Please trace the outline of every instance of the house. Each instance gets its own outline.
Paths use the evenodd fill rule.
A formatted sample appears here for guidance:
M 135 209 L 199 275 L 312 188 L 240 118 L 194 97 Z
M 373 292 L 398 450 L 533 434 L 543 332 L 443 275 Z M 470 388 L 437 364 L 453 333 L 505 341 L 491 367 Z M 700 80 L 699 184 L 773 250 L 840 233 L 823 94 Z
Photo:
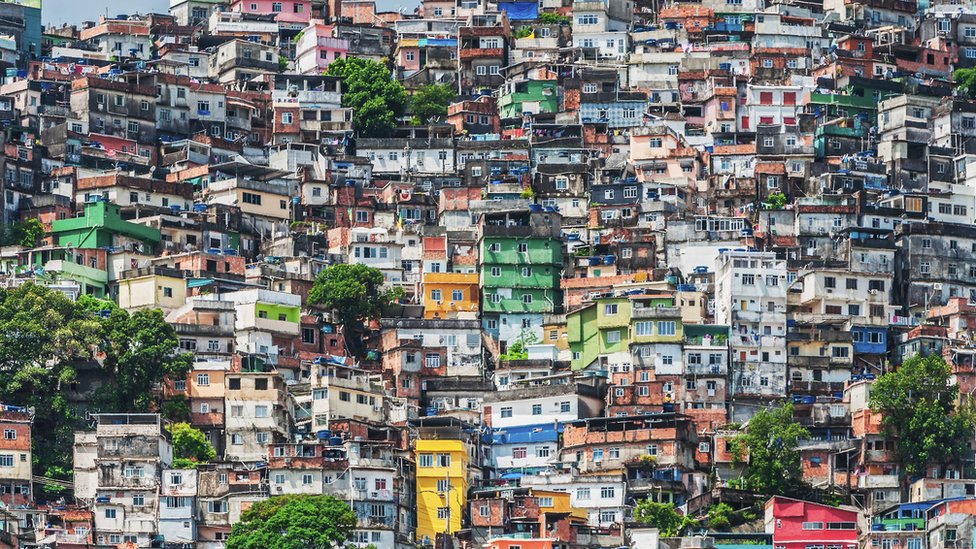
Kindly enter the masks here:
M 829 544 L 851 549 L 858 547 L 858 511 L 848 507 L 837 507 L 779 496 L 775 496 L 765 503 L 765 531 L 773 536 L 773 544 L 792 549 L 803 547 L 812 543 Z

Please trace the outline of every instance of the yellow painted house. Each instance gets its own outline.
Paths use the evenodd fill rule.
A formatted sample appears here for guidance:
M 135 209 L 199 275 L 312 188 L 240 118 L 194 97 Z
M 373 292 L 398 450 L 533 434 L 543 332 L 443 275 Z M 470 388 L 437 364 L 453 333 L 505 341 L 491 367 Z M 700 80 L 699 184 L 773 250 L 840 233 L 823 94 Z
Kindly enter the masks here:
M 464 442 L 458 439 L 422 440 L 416 440 L 415 450 L 417 463 L 416 471 L 417 523 L 416 540 L 421 540 L 426 537 L 433 541 L 438 533 L 454 533 L 460 530 L 462 525 L 462 513 L 467 504 L 468 476 L 468 455 Z
M 479 275 L 475 273 L 466 273 L 446 272 L 436 273 L 430 272 L 423 275 L 424 311 L 424 317 L 428 319 L 438 318 L 443 319 L 476 319 L 480 301 L 479 284 Z

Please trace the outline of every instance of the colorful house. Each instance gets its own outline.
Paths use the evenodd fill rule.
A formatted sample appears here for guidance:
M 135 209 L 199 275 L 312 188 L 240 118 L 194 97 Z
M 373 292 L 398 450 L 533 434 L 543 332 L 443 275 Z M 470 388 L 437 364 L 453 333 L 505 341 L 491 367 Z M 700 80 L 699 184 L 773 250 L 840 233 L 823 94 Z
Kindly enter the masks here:
M 669 349 L 664 355 L 672 357 L 668 366 L 680 364 L 681 351 L 680 344 L 684 335 L 680 308 L 675 306 L 675 297 L 670 294 L 638 294 L 596 299 L 593 303 L 567 315 L 569 347 L 572 353 L 572 366 L 574 370 L 585 368 L 598 362 L 601 369 L 608 369 L 618 364 L 632 364 L 634 355 L 650 357 Z
M 119 206 L 102 200 L 95 200 L 85 203 L 82 216 L 68 219 L 56 220 L 52 223 L 52 232 L 58 246 L 69 246 L 75 248 L 103 248 L 130 244 L 142 247 L 149 253 L 161 239 L 159 230 L 142 225 L 129 222 L 122 219 Z
M 844 549 L 854 549 L 858 548 L 858 510 L 847 507 L 837 507 L 779 496 L 775 496 L 765 504 L 765 531 L 772 534 L 774 546 L 785 549 L 805 549 L 813 545 L 837 547 Z
M 476 319 L 479 307 L 479 277 L 478 273 L 424 272 L 423 277 L 424 311 L 424 318 L 465 318 Z
M 467 503 L 467 494 L 468 454 L 463 441 L 459 439 L 428 439 L 417 441 L 415 446 L 416 464 L 416 497 L 417 501 L 416 516 L 417 523 L 416 539 L 421 540 L 426 539 L 435 540 L 438 533 L 453 533 L 462 529 L 462 515 Z
M 546 315 L 562 312 L 557 310 L 562 301 L 560 283 L 563 261 L 560 237 L 561 216 L 556 213 L 526 209 L 491 212 L 484 215 L 480 247 L 483 326 L 486 331 L 498 340 L 503 353 L 508 346 L 518 342 L 542 342 L 542 330 Z

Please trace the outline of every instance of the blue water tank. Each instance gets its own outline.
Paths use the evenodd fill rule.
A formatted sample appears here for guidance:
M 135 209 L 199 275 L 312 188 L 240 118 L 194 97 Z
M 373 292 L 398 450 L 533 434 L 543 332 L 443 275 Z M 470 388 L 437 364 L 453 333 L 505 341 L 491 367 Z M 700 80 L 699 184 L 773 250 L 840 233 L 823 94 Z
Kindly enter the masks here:
M 342 438 L 337 436 L 333 436 L 328 439 L 329 441 L 329 445 L 332 446 L 341 446 L 342 444 Z
M 330 430 L 320 430 L 317 432 L 317 436 L 319 440 L 327 440 L 331 438 L 332 434 Z

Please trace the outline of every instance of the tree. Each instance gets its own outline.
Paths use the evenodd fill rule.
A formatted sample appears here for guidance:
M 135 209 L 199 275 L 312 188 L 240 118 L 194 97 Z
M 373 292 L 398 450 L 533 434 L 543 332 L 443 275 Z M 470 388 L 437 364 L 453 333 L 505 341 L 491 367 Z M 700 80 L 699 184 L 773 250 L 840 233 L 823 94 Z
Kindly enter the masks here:
M 708 508 L 707 516 L 709 529 L 713 531 L 727 531 L 731 526 L 732 520 L 734 516 L 734 511 L 732 507 L 726 503 L 718 503 Z
M 164 379 L 182 379 L 192 364 L 192 354 L 179 352 L 179 340 L 172 325 L 166 322 L 162 312 L 157 309 L 140 309 L 131 314 L 109 301 L 83 296 L 79 300 L 79 305 L 93 312 L 98 312 L 106 335 L 100 349 L 106 354 L 101 365 L 113 382 L 104 385 L 97 397 L 99 404 L 107 409 L 118 412 L 144 412 L 154 410 L 159 407 L 153 387 Z
M 950 384 L 951 369 L 942 357 L 935 355 L 923 357 L 917 355 L 906 360 L 895 371 L 882 374 L 872 387 L 869 402 L 872 411 L 882 414 L 882 426 L 889 436 L 898 438 L 896 446 L 899 458 L 908 476 L 924 476 L 928 465 L 953 463 L 968 454 L 974 426 L 973 414 L 968 404 L 956 411 L 959 389 L 958 385 Z
M 769 205 L 769 209 L 776 210 L 783 209 L 787 201 L 787 197 L 782 193 L 775 193 L 768 196 L 767 203 Z
M 443 84 L 431 84 L 420 87 L 410 98 L 410 110 L 413 116 L 413 124 L 426 124 L 431 118 L 442 118 L 447 116 L 449 105 L 456 96 L 455 90 L 451 85 Z
M 44 235 L 44 231 L 43 226 L 39 220 L 35 218 L 30 218 L 15 225 L 14 233 L 17 244 L 26 247 L 35 247 Z
M 538 20 L 541 24 L 548 25 L 571 25 L 571 18 L 551 12 L 544 12 L 539 14 Z
M 202 432 L 187 423 L 177 423 L 172 425 L 171 430 L 174 456 L 173 463 L 173 468 L 194 468 L 199 464 L 215 459 L 216 453 L 213 447 Z
M 539 339 L 530 329 L 523 329 L 514 343 L 508 347 L 507 352 L 500 355 L 498 360 L 502 361 L 523 360 L 528 359 L 528 353 L 527 346 L 538 343 Z
M 73 432 L 80 422 L 74 404 L 68 400 L 73 382 L 77 379 L 76 368 L 80 365 L 93 363 L 95 351 L 102 339 L 102 329 L 98 320 L 80 310 L 77 304 L 61 293 L 30 283 L 9 290 L 0 289 L 0 402 L 33 408 L 32 443 L 35 474 L 63 480 L 71 479 Z
M 152 390 L 169 372 L 183 372 L 189 364 L 189 356 L 176 353 L 178 342 L 172 327 L 167 325 L 158 311 L 144 311 L 131 315 L 108 302 L 85 296 L 74 302 L 60 292 L 30 283 L 12 289 L 0 289 L 0 402 L 33 408 L 32 442 L 35 474 L 54 479 L 71 479 L 73 432 L 84 425 L 82 411 L 89 409 L 106 412 L 157 409 Z M 78 383 L 78 371 L 82 368 L 93 373 L 92 379 L 98 379 L 103 387 L 94 393 Z
M 357 523 L 357 516 L 346 503 L 331 496 L 284 495 L 257 502 L 241 516 L 241 521 L 234 525 L 226 545 L 227 549 L 331 549 L 344 543 Z
M 734 458 L 739 462 L 748 452 L 748 465 L 746 473 L 741 479 L 743 488 L 754 490 L 767 495 L 786 495 L 801 485 L 802 471 L 799 453 L 797 449 L 799 440 L 809 437 L 809 432 L 794 420 L 792 403 L 787 402 L 780 407 L 761 409 L 750 419 L 743 432 L 730 439 Z
M 696 525 L 696 521 L 679 513 L 673 504 L 652 502 L 649 498 L 638 502 L 634 509 L 634 517 L 636 521 L 658 529 L 660 537 L 677 537 L 687 528 Z
M 360 327 L 362 321 L 381 316 L 386 306 L 400 296 L 401 291 L 383 289 L 384 279 L 383 273 L 377 269 L 361 264 L 336 264 L 324 268 L 317 277 L 309 294 L 310 302 L 334 311 L 339 322 L 349 329 Z
M 43 226 L 37 218 L 30 218 L 21 222 L 16 222 L 0 228 L 0 246 L 17 245 L 27 247 L 35 247 L 44 235 L 44 230 Z
M 390 70 L 382 63 L 362 58 L 335 59 L 328 67 L 326 74 L 342 78 L 344 88 L 342 98 L 343 107 L 353 108 L 353 119 L 359 137 L 388 137 L 395 127 L 397 118 L 402 114 L 406 103 L 406 93 L 402 85 L 394 79 Z
M 961 68 L 953 71 L 953 79 L 957 90 L 972 99 L 976 99 L 976 68 Z

